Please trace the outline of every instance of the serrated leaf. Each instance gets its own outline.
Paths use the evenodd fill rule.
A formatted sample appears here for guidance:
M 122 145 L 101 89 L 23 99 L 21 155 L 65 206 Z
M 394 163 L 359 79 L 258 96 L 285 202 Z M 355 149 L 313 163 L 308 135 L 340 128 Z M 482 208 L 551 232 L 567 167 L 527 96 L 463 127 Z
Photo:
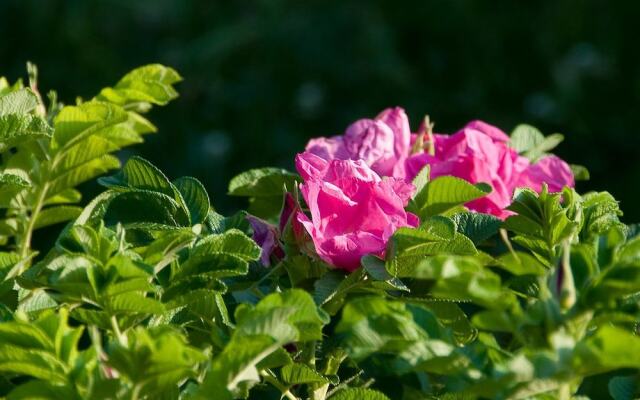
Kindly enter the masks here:
M 52 135 L 53 130 L 43 118 L 34 115 L 26 114 L 22 115 L 16 114 L 10 114 L 8 115 L 0 116 L 0 152 L 6 151 L 10 148 L 20 144 L 26 143 L 27 141 L 44 138 L 48 138 Z
M 503 221 L 493 215 L 478 213 L 467 212 L 469 213 L 460 213 L 456 214 L 451 217 L 456 224 L 458 232 L 463 234 L 473 241 L 477 245 L 497 233 Z
M 181 193 L 190 212 L 191 220 L 191 224 L 203 224 L 208 215 L 210 208 L 210 203 L 208 195 L 205 188 L 197 179 L 190 177 L 183 177 L 174 181 L 173 183 L 179 192 Z
M 614 400 L 633 400 L 637 397 L 640 387 L 638 383 L 638 376 L 615 376 L 609 380 L 608 387 L 609 393 Z
M 421 191 L 415 198 L 411 200 L 407 209 L 416 214 L 422 219 L 432 216 L 444 213 L 466 203 L 484 196 L 492 191 L 489 185 L 481 183 L 474 185 L 462 179 L 451 176 L 441 176 L 428 182 Z
M 214 235 L 210 235 L 203 239 L 192 251 L 192 256 L 204 255 L 206 254 L 219 253 L 232 255 L 247 261 L 255 261 L 259 259 L 261 250 L 259 246 L 244 233 L 236 229 L 230 229 L 222 234 Z
M 575 372 L 586 375 L 590 375 L 622 368 L 640 368 L 640 337 L 635 335 L 620 328 L 609 326 L 602 326 L 592 335 L 576 344 L 573 356 L 572 363 Z
M 97 99 L 109 101 L 116 104 L 123 105 L 142 102 L 164 105 L 179 96 L 172 85 L 182 80 L 181 76 L 174 69 L 158 64 L 152 64 L 137 68 L 128 73 L 112 88 L 106 88 L 101 91 Z
M 34 225 L 34 229 L 38 229 L 44 227 L 68 221 L 77 217 L 82 212 L 82 208 L 74 206 L 56 206 L 54 207 L 50 207 L 43 210 L 38 214 Z
M 167 177 L 156 167 L 148 161 L 138 156 L 134 156 L 127 161 L 122 169 L 116 175 L 99 179 L 99 183 L 109 188 L 121 189 L 124 188 L 131 188 L 162 193 L 170 197 L 174 197 L 174 192 L 171 184 Z
M 91 160 L 83 164 L 78 165 L 71 169 L 54 176 L 49 185 L 48 194 L 50 198 L 58 194 L 63 191 L 73 188 L 81 183 L 88 181 L 109 171 L 120 167 L 120 162 L 115 156 L 109 155 L 105 155 Z
M 289 385 L 293 385 L 311 383 L 328 383 L 329 381 L 323 376 L 311 368 L 304 364 L 289 364 L 281 368 L 280 374 L 283 382 Z
M 152 229 L 164 229 L 181 227 L 190 225 L 188 218 L 183 209 L 173 198 L 162 193 L 152 191 L 132 190 L 125 192 L 119 193 L 110 199 L 104 218 L 106 225 L 113 225 L 120 223 L 133 227 Z
M 25 114 L 35 109 L 38 105 L 38 99 L 31 89 L 23 88 L 1 96 L 0 99 L 0 117 L 10 114 Z
M 578 181 L 585 181 L 590 179 L 590 175 L 589 171 L 585 166 L 574 164 L 570 164 L 570 167 L 573 174 L 575 180 Z
M 536 128 L 530 125 L 524 124 L 520 124 L 512 131 L 509 145 L 515 150 L 526 157 L 533 162 L 534 162 L 546 154 L 564 140 L 563 134 L 553 134 L 546 137 Z
M 264 197 L 267 196 L 282 196 L 285 187 L 290 191 L 301 180 L 298 175 L 283 169 L 273 168 L 262 168 L 260 169 L 253 169 L 242 173 L 234 177 L 229 183 L 228 194 L 234 196 Z
M 97 134 L 102 130 L 127 121 L 129 115 L 122 108 L 112 104 L 102 102 L 93 101 L 74 106 L 67 106 L 62 109 L 56 117 L 54 121 L 54 133 L 53 138 L 54 144 L 54 148 L 68 148 L 92 135 Z
M 259 371 L 255 366 L 283 345 L 271 337 L 262 335 L 260 336 L 238 337 L 233 339 L 220 354 L 215 357 L 209 370 L 196 396 L 197 399 L 207 399 L 214 398 L 222 400 L 231 400 L 236 397 L 233 393 L 249 387 L 260 380 Z
M 391 400 L 387 396 L 380 392 L 372 389 L 364 388 L 347 388 L 336 392 L 332 397 L 331 395 L 331 400 Z

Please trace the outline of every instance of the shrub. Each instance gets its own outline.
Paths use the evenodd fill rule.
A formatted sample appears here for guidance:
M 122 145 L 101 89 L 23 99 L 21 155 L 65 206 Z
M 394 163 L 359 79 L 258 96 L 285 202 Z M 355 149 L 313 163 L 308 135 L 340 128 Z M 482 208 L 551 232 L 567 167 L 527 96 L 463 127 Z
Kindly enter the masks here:
M 509 137 L 475 121 L 460 134 L 468 141 L 481 134 L 492 137 L 487 151 L 444 155 L 438 141 L 459 139 L 433 136 L 428 120 L 414 137 L 386 112 L 356 132 L 355 147 L 319 156 L 313 148 L 297 157 L 300 175 L 271 167 L 240 173 L 229 185 L 229 195 L 248 197 L 249 209 L 226 217 L 216 212 L 202 184 L 191 176 L 170 180 L 147 160 L 132 156 L 117 173 L 97 180 L 106 190 L 82 207 L 78 185 L 120 167 L 115 151 L 139 142 L 156 128 L 143 116 L 152 106 L 164 106 L 178 95 L 173 86 L 182 79 L 176 71 L 157 64 L 133 70 L 92 99 L 64 107 L 51 92 L 46 106 L 38 91 L 36 68 L 29 66 L 29 86 L 0 79 L 0 205 L 3 209 L 0 231 L 0 394 L 9 399 L 142 398 L 193 399 L 412 399 L 601 398 L 603 390 L 592 383 L 606 382 L 613 399 L 632 399 L 640 393 L 637 382 L 640 359 L 638 324 L 640 300 L 640 239 L 638 227 L 622 224 L 617 201 L 606 192 L 579 194 L 569 186 L 586 172 L 545 154 L 560 140 L 523 124 Z M 471 159 L 475 169 L 495 161 L 485 154 L 507 154 L 526 179 L 512 180 L 509 164 L 490 182 L 462 170 L 439 164 Z M 36 229 L 67 222 L 52 247 L 39 254 L 31 245 Z M 483 210 L 480 203 L 506 181 L 516 189 L 506 209 L 496 200 Z M 417 161 L 422 164 L 414 179 L 397 163 Z

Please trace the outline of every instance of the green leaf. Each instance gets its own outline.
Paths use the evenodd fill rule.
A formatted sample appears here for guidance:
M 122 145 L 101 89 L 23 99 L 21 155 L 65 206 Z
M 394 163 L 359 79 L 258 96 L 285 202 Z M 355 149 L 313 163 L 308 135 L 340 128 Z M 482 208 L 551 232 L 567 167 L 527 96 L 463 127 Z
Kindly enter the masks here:
M 31 186 L 31 184 L 21 176 L 9 173 L 0 173 L 0 207 L 8 207 L 10 203 L 14 198 L 15 195 L 22 190 Z
M 49 185 L 48 194 L 50 198 L 66 190 L 73 188 L 81 183 L 88 181 L 109 171 L 120 167 L 120 162 L 115 156 L 109 155 L 105 155 L 93 159 L 64 172 L 56 171 Z
M 562 134 L 553 134 L 546 137 L 536 128 L 530 125 L 522 124 L 516 127 L 511 134 L 510 146 L 519 153 L 530 159 L 533 163 L 545 155 L 565 139 Z
M 174 191 L 170 182 L 167 178 L 161 171 L 148 161 L 138 156 L 134 156 L 127 161 L 122 169 L 116 175 L 99 179 L 99 183 L 109 188 L 120 189 L 131 188 L 162 193 L 170 197 L 174 197 Z
M 190 177 L 183 177 L 174 181 L 173 184 L 182 195 L 190 213 L 192 224 L 203 224 L 207 218 L 210 208 L 210 203 L 208 195 L 204 187 L 197 179 Z
M 272 312 L 281 313 L 280 317 L 294 328 L 298 341 L 320 340 L 322 336 L 322 326 L 328 322 L 328 316 L 318 308 L 308 293 L 299 289 L 290 289 L 281 293 L 272 293 L 264 298 L 252 309 L 246 309 L 240 313 L 236 312 L 237 332 L 257 334 L 277 335 L 273 337 L 282 340 L 274 330 L 263 330 L 266 325 L 262 325 L 261 321 L 272 321 Z
M 512 252 L 501 255 L 497 259 L 497 266 L 517 276 L 524 275 L 546 276 L 548 269 L 534 257 L 527 253 L 523 252 L 510 253 Z
M 614 400 L 632 400 L 636 398 L 640 390 L 640 386 L 638 384 L 638 376 L 615 376 L 609 380 L 608 387 L 609 393 Z
M 34 115 L 26 114 L 23 115 L 13 114 L 0 116 L 0 152 L 4 152 L 10 148 L 31 140 L 46 138 L 51 137 L 53 130 L 43 118 Z
M 457 226 L 457 231 L 463 234 L 473 241 L 477 245 L 489 238 L 497 233 L 503 221 L 493 215 L 471 212 L 455 214 L 451 217 Z
M 609 326 L 602 326 L 594 334 L 576 344 L 573 356 L 572 364 L 574 372 L 586 375 L 590 375 L 610 371 L 621 368 L 640 368 L 640 337 L 617 327 Z
M 426 219 L 427 217 L 445 213 L 450 210 L 476 199 L 483 197 L 491 192 L 491 186 L 481 183 L 474 185 L 462 179 L 451 176 L 442 176 L 428 182 L 424 188 L 411 200 L 407 209 L 412 212 L 416 213 L 421 219 Z
M 282 196 L 286 186 L 287 190 L 292 190 L 296 184 L 300 181 L 300 177 L 296 174 L 290 172 L 283 169 L 273 168 L 263 168 L 259 169 L 253 169 L 242 173 L 234 177 L 229 184 L 228 194 L 234 196 L 262 197 L 269 196 Z
M 210 399 L 231 400 L 237 397 L 233 394 L 244 390 L 260 380 L 257 364 L 266 358 L 283 345 L 269 336 L 261 335 L 259 336 L 242 336 L 232 339 L 220 354 L 215 357 L 205 378 L 196 395 L 196 399 Z
M 149 65 L 137 68 L 128 73 L 112 88 L 106 88 L 102 90 L 97 98 L 106 101 L 125 106 L 137 103 L 152 103 L 158 105 L 164 105 L 179 96 L 172 85 L 182 80 L 181 76 L 174 69 L 158 64 L 151 64 Z
M 289 364 L 282 367 L 280 373 L 282 381 L 288 385 L 293 385 L 313 383 L 328 383 L 329 380 L 305 364 Z
M 192 251 L 192 257 L 201 254 L 222 253 L 232 255 L 247 261 L 255 261 L 259 259 L 261 250 L 257 244 L 242 232 L 236 229 L 230 229 L 222 234 L 216 235 L 210 235 L 201 241 Z
M 34 228 L 37 229 L 48 226 L 68 221 L 77 217 L 82 212 L 82 208 L 73 206 L 57 206 L 44 209 L 38 215 L 35 222 Z
M 589 171 L 585 166 L 574 164 L 570 164 L 570 167 L 576 181 L 585 181 L 590 179 L 590 175 Z
M 380 392 L 372 389 L 364 388 L 347 388 L 339 391 L 329 398 L 332 400 L 390 400 L 387 396 Z
M 150 398 L 156 398 L 164 392 L 178 386 L 181 381 L 187 378 L 195 378 L 196 374 L 195 367 L 206 358 L 201 351 L 189 345 L 185 337 L 171 327 L 164 326 L 155 328 L 147 329 L 139 327 L 128 332 L 128 347 L 113 341 L 107 349 L 109 365 L 118 371 L 122 377 L 138 387 L 140 395 Z
M 396 231 L 390 240 L 388 246 L 387 267 L 391 274 L 399 277 L 403 276 L 405 270 L 411 270 L 415 263 L 427 257 L 442 254 L 474 255 L 478 253 L 470 239 L 459 233 L 455 232 L 455 225 L 452 221 L 453 229 L 448 228 L 444 230 L 445 224 L 441 225 L 441 228 L 431 229 L 428 226 L 415 229 L 411 228 L 401 228 Z
M 154 229 L 165 229 L 189 226 L 190 222 L 183 208 L 171 197 L 161 193 L 153 191 L 131 190 L 133 191 L 123 192 L 113 196 L 110 200 L 104 218 L 106 225 L 113 225 L 121 223 L 127 226 Z
M 7 396 L 7 400 L 26 400 L 41 399 L 62 400 L 74 398 L 78 395 L 71 387 L 63 387 L 49 382 L 38 380 L 30 381 L 20 385 L 11 391 Z
M 416 279 L 434 281 L 434 285 L 430 289 L 429 294 L 435 298 L 459 301 L 472 301 L 487 308 L 503 308 L 513 303 L 515 299 L 512 293 L 502 288 L 500 277 L 485 266 L 478 257 L 462 256 L 445 256 L 441 255 L 425 258 L 419 262 L 407 266 L 403 265 L 397 269 L 397 277 L 410 277 Z
M 118 106 L 102 102 L 92 101 L 75 106 L 67 106 L 63 108 L 55 118 L 54 123 L 53 148 L 68 148 L 92 135 L 97 134 L 105 129 L 126 121 L 128 118 L 128 113 Z
M 26 88 L 11 92 L 0 97 L 0 117 L 10 114 L 25 114 L 35 109 L 38 105 L 38 99 L 31 89 Z

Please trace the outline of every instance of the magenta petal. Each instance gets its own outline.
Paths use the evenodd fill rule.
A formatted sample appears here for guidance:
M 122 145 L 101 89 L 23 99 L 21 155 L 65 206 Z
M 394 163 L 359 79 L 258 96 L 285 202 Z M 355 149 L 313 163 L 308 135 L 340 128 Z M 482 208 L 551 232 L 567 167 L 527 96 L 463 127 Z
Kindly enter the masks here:
M 394 135 L 394 153 L 397 160 L 402 159 L 408 155 L 410 148 L 410 139 L 411 133 L 408 118 L 404 110 L 400 107 L 394 107 L 392 108 L 388 108 L 382 111 L 375 119 L 384 123 L 391 128 Z
M 315 158 L 302 154 L 297 159 L 301 172 L 312 169 L 314 173 L 304 173 L 307 177 L 301 187 L 301 192 L 310 210 L 311 219 L 298 211 L 295 218 L 301 223 L 312 238 L 318 256 L 333 266 L 351 271 L 360 265 L 360 258 L 367 254 L 382 255 L 389 237 L 397 228 L 404 226 L 414 226 L 418 224 L 417 218 L 413 215 L 405 213 L 404 207 L 414 190 L 413 186 L 401 180 L 390 178 L 382 179 L 361 160 L 330 160 L 326 166 L 314 169 L 304 163 Z
M 543 158 L 528 168 L 519 183 L 522 186 L 529 187 L 540 192 L 543 183 L 547 184 L 550 192 L 561 192 L 564 186 L 575 187 L 574 177 L 570 166 L 564 161 L 556 156 L 552 155 Z
M 475 120 L 468 123 L 465 127 L 479 131 L 488 136 L 495 141 L 504 142 L 508 142 L 510 137 L 503 132 L 503 131 L 496 127 L 480 120 Z
M 312 153 L 308 152 L 304 152 L 297 155 L 295 160 L 296 168 L 298 172 L 304 180 L 310 179 L 323 176 L 328 166 L 328 161 Z

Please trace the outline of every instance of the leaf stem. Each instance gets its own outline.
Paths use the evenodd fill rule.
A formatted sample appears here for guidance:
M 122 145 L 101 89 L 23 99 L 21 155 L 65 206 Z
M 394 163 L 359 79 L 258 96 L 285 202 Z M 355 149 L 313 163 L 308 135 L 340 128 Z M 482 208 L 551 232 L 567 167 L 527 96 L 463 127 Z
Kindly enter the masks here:
M 260 374 L 264 379 L 275 387 L 283 393 L 281 394 L 291 400 L 301 400 L 291 393 L 288 388 L 276 379 L 273 375 L 266 371 L 261 371 Z
M 49 186 L 46 182 L 42 187 L 38 194 L 34 208 L 32 209 L 28 224 L 20 244 L 20 255 L 23 259 L 27 257 L 29 253 L 31 248 L 31 244 L 32 236 L 36 221 L 38 216 L 44 205 L 44 204 Z
M 119 327 L 116 316 L 112 315 L 110 320 L 111 322 L 112 328 L 118 340 L 118 341 L 121 345 L 126 347 L 128 345 L 127 341 L 126 336 L 124 336 Z

